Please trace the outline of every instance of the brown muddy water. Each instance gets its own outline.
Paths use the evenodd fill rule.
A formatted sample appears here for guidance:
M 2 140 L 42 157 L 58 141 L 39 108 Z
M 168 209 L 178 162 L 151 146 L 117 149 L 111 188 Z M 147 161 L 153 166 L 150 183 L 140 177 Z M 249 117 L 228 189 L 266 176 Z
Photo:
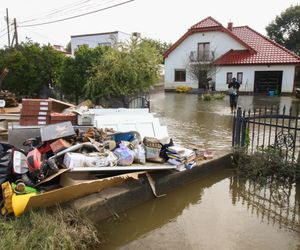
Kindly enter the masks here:
M 100 249 L 250 249 L 300 249 L 300 183 L 285 186 L 272 183 L 267 186 L 260 186 L 252 181 L 237 178 L 229 168 L 202 176 L 198 181 L 180 188 L 169 193 L 165 197 L 157 198 L 98 224 L 100 235 L 105 241 Z M 230 151 L 231 143 L 232 116 L 228 105 L 229 101 L 227 97 L 222 101 L 216 101 L 206 102 L 198 100 L 197 95 L 188 95 L 171 93 L 165 94 L 161 93 L 151 96 L 151 111 L 157 113 L 162 123 L 168 126 L 169 134 L 177 143 L 186 146 L 197 146 L 204 144 L 205 148 L 210 148 L 216 156 Z M 245 108 L 261 107 L 273 105 L 292 107 L 299 105 L 299 101 L 290 97 L 262 97 L 240 96 L 239 105 Z

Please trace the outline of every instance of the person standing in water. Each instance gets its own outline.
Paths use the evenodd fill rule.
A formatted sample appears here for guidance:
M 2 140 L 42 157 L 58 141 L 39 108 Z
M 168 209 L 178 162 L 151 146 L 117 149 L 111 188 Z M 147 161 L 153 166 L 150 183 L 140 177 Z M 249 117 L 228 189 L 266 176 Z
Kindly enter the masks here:
M 235 79 L 237 78 L 232 78 L 232 80 L 228 85 L 228 92 L 230 99 L 230 104 L 231 112 L 232 114 L 235 109 L 236 111 L 237 106 L 238 96 L 238 92 L 240 87 L 240 83 Z

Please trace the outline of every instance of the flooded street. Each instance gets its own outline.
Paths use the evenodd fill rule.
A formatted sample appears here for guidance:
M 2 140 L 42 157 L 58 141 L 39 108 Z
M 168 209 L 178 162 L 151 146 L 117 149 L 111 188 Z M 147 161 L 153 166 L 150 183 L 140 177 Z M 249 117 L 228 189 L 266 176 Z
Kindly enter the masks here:
M 164 197 L 154 199 L 144 204 L 98 224 L 99 231 L 105 242 L 100 249 L 246 249 L 300 249 L 300 184 L 282 186 L 272 182 L 269 186 L 260 187 L 257 183 L 235 177 L 231 169 L 208 174 L 192 184 L 177 189 L 169 193 Z M 169 134 L 175 142 L 184 146 L 192 145 L 196 147 L 203 144 L 205 148 L 211 148 L 216 155 L 231 151 L 231 139 L 232 119 L 227 97 L 223 100 L 219 101 L 204 102 L 199 100 L 197 95 L 167 94 L 152 95 L 151 102 L 151 111 L 156 113 L 161 119 L 161 123 L 168 126 Z M 288 97 L 263 97 L 241 96 L 239 100 L 239 105 L 245 108 L 261 107 L 273 105 L 277 105 L 296 108 L 299 104 L 299 100 Z

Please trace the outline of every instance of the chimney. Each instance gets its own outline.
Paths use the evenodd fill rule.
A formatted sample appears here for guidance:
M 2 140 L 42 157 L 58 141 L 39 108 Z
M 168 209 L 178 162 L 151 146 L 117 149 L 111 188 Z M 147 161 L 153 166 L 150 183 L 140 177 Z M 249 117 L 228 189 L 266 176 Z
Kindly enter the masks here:
M 231 31 L 233 30 L 233 22 L 228 22 L 228 24 L 227 29 Z

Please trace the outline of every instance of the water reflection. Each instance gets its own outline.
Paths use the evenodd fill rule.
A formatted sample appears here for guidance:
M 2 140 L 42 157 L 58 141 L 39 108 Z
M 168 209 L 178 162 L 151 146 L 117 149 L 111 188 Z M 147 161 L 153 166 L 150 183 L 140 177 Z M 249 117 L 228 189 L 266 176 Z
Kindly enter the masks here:
M 295 249 L 300 239 L 299 232 L 299 222 L 300 210 L 299 206 L 300 194 L 299 184 L 282 186 L 275 182 L 267 186 L 261 186 L 254 182 L 234 177 L 232 171 L 225 170 L 212 173 L 203 177 L 196 182 L 178 189 L 164 197 L 150 201 L 121 215 L 118 219 L 112 218 L 99 225 L 99 230 L 107 241 L 101 248 L 106 249 L 114 249 L 118 248 L 125 249 L 272 249 Z
M 185 188 L 179 188 L 167 194 L 167 196 L 152 200 L 140 206 L 120 215 L 118 217 L 110 218 L 99 225 L 99 230 L 103 235 L 103 232 L 107 242 L 103 247 L 103 249 L 112 249 L 130 242 L 153 230 L 157 229 L 181 216 L 185 209 L 187 209 L 192 206 L 201 202 L 201 198 L 203 194 L 203 190 L 210 187 L 224 179 L 232 175 L 232 172 L 228 170 L 222 170 L 200 178 L 201 183 L 197 182 L 192 184 Z
M 247 207 L 248 212 L 252 214 L 256 214 L 257 218 L 260 218 L 262 223 L 271 224 L 280 228 L 284 227 L 288 229 L 293 230 L 300 233 L 300 183 L 295 184 L 287 182 L 288 183 L 280 183 L 275 180 L 271 180 L 268 184 L 262 185 L 254 181 L 234 176 L 230 178 L 230 189 L 232 196 L 232 202 L 234 206 L 239 203 Z

